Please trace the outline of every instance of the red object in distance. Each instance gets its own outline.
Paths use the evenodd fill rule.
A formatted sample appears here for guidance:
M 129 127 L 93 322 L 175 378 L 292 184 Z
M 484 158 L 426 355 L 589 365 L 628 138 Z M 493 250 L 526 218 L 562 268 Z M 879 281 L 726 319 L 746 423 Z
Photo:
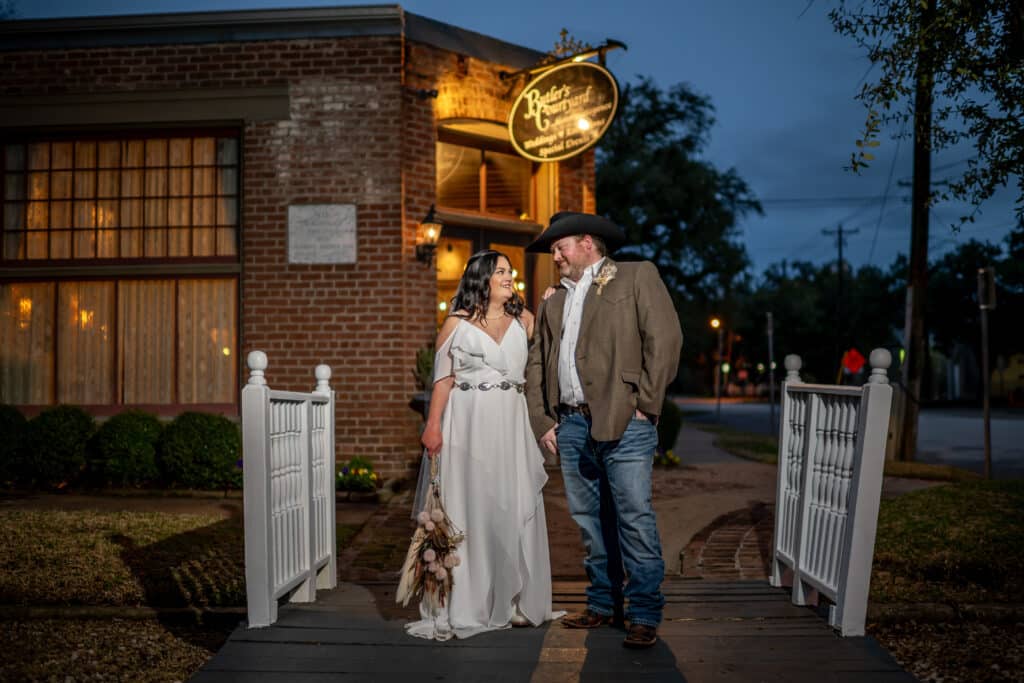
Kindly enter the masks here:
M 852 374 L 855 374 L 861 371 L 865 364 L 866 358 L 854 348 L 850 348 L 844 355 L 843 362 L 844 367 Z

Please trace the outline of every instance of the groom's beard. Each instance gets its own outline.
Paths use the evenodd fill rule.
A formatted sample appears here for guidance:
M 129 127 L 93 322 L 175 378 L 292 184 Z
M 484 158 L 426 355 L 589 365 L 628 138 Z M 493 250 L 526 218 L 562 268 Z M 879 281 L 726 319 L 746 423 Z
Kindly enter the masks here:
M 578 282 L 581 278 L 587 266 L 572 264 L 567 261 L 558 267 L 561 276 L 569 279 L 574 282 Z

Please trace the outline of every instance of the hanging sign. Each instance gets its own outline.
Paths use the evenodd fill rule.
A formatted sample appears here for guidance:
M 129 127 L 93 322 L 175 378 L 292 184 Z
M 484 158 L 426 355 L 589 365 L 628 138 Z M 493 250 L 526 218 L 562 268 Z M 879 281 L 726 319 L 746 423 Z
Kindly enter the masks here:
M 618 107 L 618 87 L 614 76 L 604 67 L 592 62 L 569 62 L 544 72 L 528 84 L 513 104 L 508 123 L 512 144 L 521 156 L 537 162 L 549 162 L 567 159 L 584 152 L 598 142 L 612 122 Z

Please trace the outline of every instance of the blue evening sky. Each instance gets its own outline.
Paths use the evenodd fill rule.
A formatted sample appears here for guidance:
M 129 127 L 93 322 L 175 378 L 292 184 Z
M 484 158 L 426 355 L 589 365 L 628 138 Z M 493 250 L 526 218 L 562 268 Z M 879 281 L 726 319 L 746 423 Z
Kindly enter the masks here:
M 851 40 L 835 35 L 826 15 L 832 4 L 825 0 L 721 0 L 713 3 L 688 0 L 640 0 L 617 2 L 520 0 L 500 2 L 473 0 L 409 0 L 400 4 L 408 11 L 542 51 L 550 50 L 564 26 L 577 39 L 597 44 L 608 38 L 620 40 L 630 49 L 609 52 L 607 64 L 623 84 L 648 74 L 663 88 L 682 81 L 711 98 L 717 118 L 705 156 L 722 170 L 734 166 L 764 204 L 765 215 L 745 218 L 740 225 L 756 273 L 783 259 L 821 263 L 836 259 L 836 239 L 821 233 L 839 225 L 860 231 L 848 237 L 843 255 L 856 267 L 870 263 L 884 268 L 909 247 L 909 188 L 899 185 L 911 175 L 910 139 L 898 143 L 885 135 L 873 166 L 859 177 L 843 170 L 864 120 L 864 108 L 853 98 L 870 65 Z M 372 4 L 306 0 L 14 0 L 20 18 Z M 985 204 L 976 222 L 955 233 L 948 226 L 964 211 L 957 205 L 940 204 L 933 209 L 930 249 L 933 257 L 971 238 L 999 243 L 1014 224 L 1012 187 Z M 939 153 L 933 161 L 935 180 L 962 169 L 970 148 Z

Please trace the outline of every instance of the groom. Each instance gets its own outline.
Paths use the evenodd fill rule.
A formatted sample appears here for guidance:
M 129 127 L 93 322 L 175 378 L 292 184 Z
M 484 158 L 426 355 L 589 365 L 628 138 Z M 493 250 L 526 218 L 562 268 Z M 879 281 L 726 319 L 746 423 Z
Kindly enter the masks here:
M 552 216 L 549 226 L 526 250 L 533 252 L 550 252 L 562 278 L 560 286 L 539 308 L 527 366 L 527 394 L 532 428 L 541 445 L 560 459 L 570 512 L 581 529 L 586 555 L 584 563 L 589 580 L 586 610 L 562 619 L 568 628 L 595 628 L 610 622 L 622 610 L 624 578 L 629 626 L 623 645 L 640 649 L 655 645 L 665 599 L 660 590 L 664 574 L 661 546 L 651 501 L 651 470 L 658 439 L 655 426 L 667 386 L 676 374 L 682 337 L 677 315 L 665 285 L 652 262 L 614 262 L 606 255 L 624 243 L 623 233 L 614 223 L 600 216 L 563 211 Z

